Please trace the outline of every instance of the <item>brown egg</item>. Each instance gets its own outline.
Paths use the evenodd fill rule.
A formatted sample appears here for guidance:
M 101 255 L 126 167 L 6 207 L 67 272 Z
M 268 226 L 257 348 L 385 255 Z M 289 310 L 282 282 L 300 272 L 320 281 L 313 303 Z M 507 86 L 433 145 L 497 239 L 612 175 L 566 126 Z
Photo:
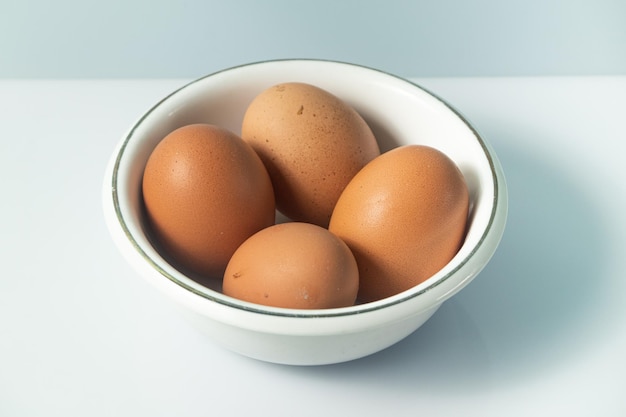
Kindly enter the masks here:
M 275 211 L 273 192 L 269 177 L 260 159 L 249 145 L 232 132 L 213 125 L 195 124 L 179 128 L 167 135 L 154 149 L 145 168 L 142 186 L 146 211 L 153 234 L 167 256 L 181 267 L 204 276 L 213 276 L 221 278 L 228 261 L 238 246 L 251 235 L 274 223 Z
M 354 304 L 358 290 L 358 269 L 353 255 L 345 243 L 326 229 L 309 223 L 290 222 L 276 225 L 262 230 L 245 241 L 235 252 L 226 269 L 223 281 L 223 292 L 232 297 L 259 304 L 278 307 L 302 309 L 320 309 L 350 306 Z
M 468 215 L 469 193 L 462 173 L 451 159 L 441 152 L 433 148 L 419 145 L 407 145 L 387 152 L 374 160 L 355 176 L 343 192 L 332 215 L 329 230 L 344 240 L 351 249 L 358 263 L 360 278 L 359 300 L 364 302 L 378 300 L 404 291 L 424 281 L 445 266 L 456 254 L 464 239 Z
M 380 154 L 379 147 L 373 134 L 366 122 L 352 107 L 323 89 L 305 83 L 284 83 L 269 88 L 255 98 L 246 111 L 242 125 L 242 138 L 253 146 L 267 167 L 274 186 L 277 208 L 285 215 L 293 220 L 308 222 L 327 227 L 334 205 L 348 182 L 365 164 Z

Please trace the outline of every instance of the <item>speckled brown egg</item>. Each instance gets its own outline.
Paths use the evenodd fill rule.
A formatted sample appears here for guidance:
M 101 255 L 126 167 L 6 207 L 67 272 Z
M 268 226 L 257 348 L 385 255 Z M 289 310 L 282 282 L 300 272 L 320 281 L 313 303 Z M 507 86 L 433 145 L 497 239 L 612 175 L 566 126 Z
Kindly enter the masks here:
M 168 259 L 172 260 L 180 267 L 206 277 L 221 277 L 229 259 L 240 244 L 257 231 L 274 223 L 275 213 L 274 197 L 270 179 L 260 159 L 251 147 L 238 136 L 227 130 L 210 124 L 193 124 L 176 129 L 165 137 L 153 150 L 145 167 L 142 188 L 147 216 L 154 236 Z
M 354 304 L 358 290 L 358 269 L 354 257 L 346 244 L 326 229 L 309 223 L 292 222 L 276 225 L 262 230 L 245 241 L 235 252 L 226 269 L 223 281 L 223 292 L 227 295 L 246 301 L 269 306 L 302 309 L 320 309 L 350 306 Z
M 386 152 L 363 168 L 347 186 L 337 203 L 331 219 L 329 229 L 345 241 L 351 249 L 358 263 L 360 278 L 359 300 L 364 302 L 377 300 L 397 294 L 424 281 L 441 269 L 454 257 L 464 240 L 469 207 L 469 195 L 464 176 L 452 160 L 442 152 L 431 147 L 419 145 L 407 145 Z
M 288 217 L 294 220 L 313 223 L 326 228 L 336 202 L 346 185 L 361 168 L 380 153 L 376 139 L 367 124 L 354 108 L 332 94 L 313 85 L 302 83 L 284 83 L 272 87 L 259 94 L 247 108 L 242 125 L 242 138 L 253 146 L 267 167 L 274 186 L 277 208 Z

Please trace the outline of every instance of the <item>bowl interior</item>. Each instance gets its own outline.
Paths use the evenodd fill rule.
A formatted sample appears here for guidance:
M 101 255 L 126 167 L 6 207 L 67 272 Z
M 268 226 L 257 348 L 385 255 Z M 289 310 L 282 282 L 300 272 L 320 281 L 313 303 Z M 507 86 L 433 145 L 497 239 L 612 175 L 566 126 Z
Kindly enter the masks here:
M 142 218 L 141 181 L 147 159 L 158 142 L 171 131 L 186 124 L 203 122 L 217 124 L 239 134 L 245 110 L 254 97 L 265 89 L 277 83 L 295 81 L 306 82 L 328 90 L 354 107 L 368 123 L 376 135 L 382 151 L 406 144 L 424 144 L 438 148 L 454 160 L 465 176 L 470 192 L 471 201 L 469 226 L 465 242 L 455 258 L 438 274 L 409 291 L 413 293 L 425 291 L 439 280 L 448 278 L 458 265 L 468 258 L 482 239 L 493 216 L 496 188 L 493 162 L 486 145 L 470 125 L 453 109 L 443 101 L 414 84 L 386 73 L 354 65 L 327 61 L 290 60 L 268 62 L 246 65 L 215 73 L 187 84 L 163 99 L 138 120 L 120 144 L 113 169 L 113 197 L 118 217 L 127 235 L 149 263 L 162 274 L 199 294 L 208 294 L 211 298 L 234 304 L 239 303 L 221 294 L 217 290 L 204 287 L 170 266 L 150 243 Z M 348 309 L 362 308 L 357 306 Z

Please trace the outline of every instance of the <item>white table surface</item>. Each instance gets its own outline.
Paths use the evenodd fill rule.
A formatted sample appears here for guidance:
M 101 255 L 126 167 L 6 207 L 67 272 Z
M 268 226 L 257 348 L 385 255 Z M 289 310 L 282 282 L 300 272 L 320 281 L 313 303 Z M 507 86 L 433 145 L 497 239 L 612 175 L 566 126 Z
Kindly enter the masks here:
M 589 78 L 502 78 L 420 79 L 416 81 L 449 101 L 470 119 L 500 155 L 510 190 L 509 220 L 503 241 L 493 260 L 468 288 L 442 306 L 433 318 L 406 340 L 378 354 L 349 363 L 319 367 L 292 367 L 261 363 L 226 351 L 189 326 L 156 291 L 134 273 L 117 252 L 105 228 L 100 203 L 101 180 L 107 159 L 124 132 L 148 107 L 185 80 L 122 80 L 0 81 L 0 416 L 310 416 L 604 416 L 626 416 L 626 77 L 593 77 Z

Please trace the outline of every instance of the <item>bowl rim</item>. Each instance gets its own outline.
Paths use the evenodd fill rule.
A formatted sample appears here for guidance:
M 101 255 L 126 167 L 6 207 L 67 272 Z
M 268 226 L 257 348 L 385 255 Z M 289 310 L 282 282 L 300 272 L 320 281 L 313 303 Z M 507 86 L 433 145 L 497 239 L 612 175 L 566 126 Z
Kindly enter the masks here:
M 501 185 L 495 156 L 486 142 L 472 124 L 455 108 L 445 100 L 415 82 L 382 70 L 355 63 L 326 59 L 302 58 L 288 58 L 257 61 L 229 67 L 205 75 L 188 82 L 166 95 L 139 117 L 122 139 L 113 156 L 110 180 L 112 202 L 115 215 L 123 233 L 137 252 L 154 270 L 174 284 L 189 292 L 209 301 L 244 312 L 254 313 L 263 315 L 290 318 L 323 318 L 344 317 L 382 310 L 408 301 L 432 290 L 447 281 L 466 265 L 483 246 L 495 225 L 496 216 L 503 202 L 499 193 Z M 135 132 L 151 114 L 174 95 L 208 78 L 225 72 L 242 68 L 281 62 L 313 62 L 352 67 L 363 70 L 376 72 L 405 83 L 420 90 L 441 103 L 458 118 L 471 132 L 478 142 L 489 165 L 493 187 L 493 200 L 488 222 L 476 244 L 463 258 L 458 260 L 453 268 L 418 290 L 414 287 L 395 295 L 379 300 L 347 307 L 309 310 L 265 306 L 236 299 L 199 284 L 193 286 L 180 280 L 161 266 L 159 261 L 154 259 L 144 250 L 131 231 L 121 209 L 118 189 L 120 164 L 125 151 Z M 429 281 L 438 275 L 437 273 L 424 282 Z

